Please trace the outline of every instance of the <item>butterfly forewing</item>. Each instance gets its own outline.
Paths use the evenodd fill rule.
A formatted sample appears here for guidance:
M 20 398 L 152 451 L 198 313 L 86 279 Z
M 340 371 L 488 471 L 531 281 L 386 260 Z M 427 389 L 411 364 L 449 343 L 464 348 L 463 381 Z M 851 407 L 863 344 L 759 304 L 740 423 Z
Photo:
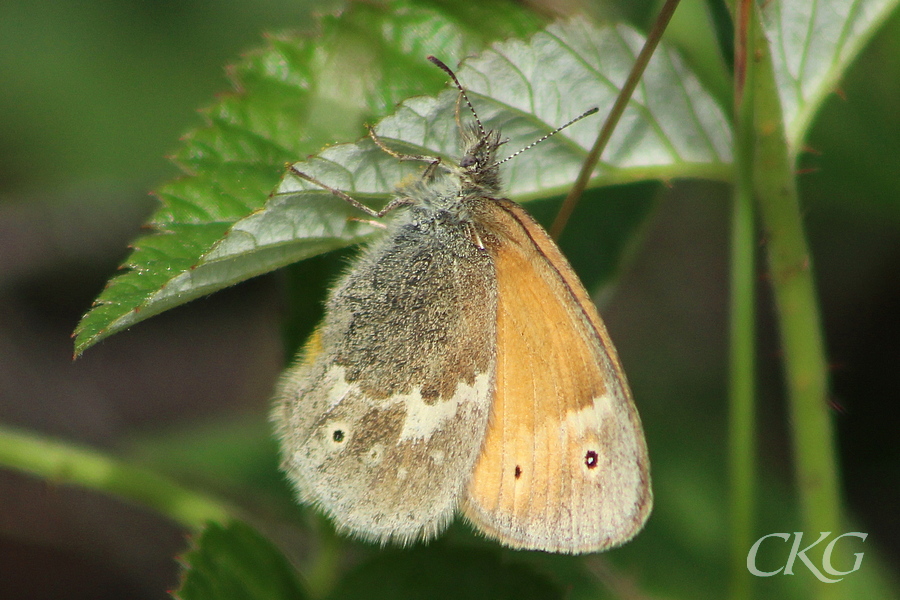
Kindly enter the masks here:
M 575 553 L 598 551 L 627 541 L 643 526 L 652 505 L 647 454 L 640 422 L 617 357 L 594 306 L 569 265 L 549 236 L 517 205 L 504 199 L 487 202 L 479 221 L 502 243 L 489 248 L 494 262 L 498 289 L 496 383 L 488 432 L 468 489 L 464 510 L 466 517 L 480 530 L 513 547 Z

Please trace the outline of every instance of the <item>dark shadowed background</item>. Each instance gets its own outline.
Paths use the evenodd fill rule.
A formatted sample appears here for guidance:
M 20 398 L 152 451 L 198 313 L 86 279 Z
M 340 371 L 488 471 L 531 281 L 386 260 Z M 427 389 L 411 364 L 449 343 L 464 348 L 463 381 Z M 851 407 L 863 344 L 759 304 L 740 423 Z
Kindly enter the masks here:
M 111 0 L 29 2 L 14 0 L 0 6 L 0 422 L 133 457 L 145 456 L 149 465 L 165 449 L 184 453 L 185 472 L 204 446 L 183 441 L 226 430 L 243 440 L 260 466 L 260 487 L 279 487 L 265 416 L 273 383 L 283 365 L 281 274 L 265 276 L 158 316 L 99 344 L 73 363 L 70 333 L 129 250 L 127 246 L 156 205 L 149 191 L 178 172 L 164 159 L 184 132 L 201 124 L 196 112 L 230 87 L 223 67 L 261 42 L 263 32 L 310 27 L 307 8 L 286 0 L 231 2 Z M 800 180 L 833 373 L 833 399 L 846 497 L 858 527 L 895 567 L 900 563 L 900 445 L 897 441 L 900 357 L 900 19 L 894 18 L 859 59 L 815 123 Z M 658 509 L 696 513 L 695 543 L 721 529 L 724 518 L 727 368 L 728 190 L 723 185 L 679 183 L 663 191 L 615 289 L 603 290 L 601 308 L 625 365 L 645 424 L 657 481 Z M 178 583 L 175 555 L 185 547 L 185 532 L 160 517 L 98 494 L 61 487 L 0 468 L 0 598 L 161 598 Z M 791 488 L 790 451 L 776 336 L 763 266 L 759 276 L 760 453 L 763 469 Z M 309 268 L 312 293 L 322 295 L 324 283 L 312 280 L 312 272 L 333 272 L 339 261 L 324 259 Z M 631 2 L 627 15 L 642 27 L 648 10 Z M 216 486 L 194 472 L 186 484 Z M 709 507 L 696 498 L 717 499 Z

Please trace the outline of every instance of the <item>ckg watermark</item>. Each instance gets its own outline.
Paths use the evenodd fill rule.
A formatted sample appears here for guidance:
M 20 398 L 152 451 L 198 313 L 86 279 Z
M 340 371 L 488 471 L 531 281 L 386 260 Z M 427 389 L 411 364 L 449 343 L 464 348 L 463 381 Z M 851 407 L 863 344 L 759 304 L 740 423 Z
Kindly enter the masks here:
M 818 565 L 805 553 L 831 537 L 832 532 L 821 532 L 817 540 L 801 549 L 804 534 L 800 532 L 792 533 L 772 533 L 759 538 L 751 547 L 747 556 L 747 568 L 751 574 L 760 577 L 771 577 L 779 574 L 793 575 L 797 559 L 819 580 L 826 583 L 835 583 L 840 581 L 846 576 L 860 569 L 864 556 L 863 552 L 854 553 L 855 560 L 851 569 L 843 571 L 836 568 L 833 562 L 834 555 L 842 551 L 846 552 L 848 543 L 838 544 L 843 538 L 858 538 L 864 542 L 869 534 L 860 532 L 851 532 L 836 536 L 825 545 L 821 560 L 821 565 Z M 766 556 L 770 556 L 775 552 L 780 552 L 783 545 L 777 542 L 777 537 L 788 543 L 793 535 L 794 539 L 783 566 L 773 571 L 763 571 L 757 565 L 757 556 L 764 543 Z M 846 558 L 838 559 L 841 564 L 848 562 Z

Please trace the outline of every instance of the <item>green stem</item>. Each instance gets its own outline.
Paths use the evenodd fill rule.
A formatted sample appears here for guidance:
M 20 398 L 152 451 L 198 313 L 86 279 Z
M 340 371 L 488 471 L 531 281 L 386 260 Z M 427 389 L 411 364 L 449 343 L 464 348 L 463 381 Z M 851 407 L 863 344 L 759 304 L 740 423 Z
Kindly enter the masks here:
M 755 88 L 755 128 L 757 140 L 754 179 L 760 214 L 765 229 L 767 257 L 779 324 L 791 418 L 795 466 L 804 530 L 812 535 L 827 531 L 835 532 L 841 529 L 841 509 L 838 471 L 832 426 L 827 400 L 828 382 L 824 345 L 812 271 L 811 256 L 806 242 L 793 165 L 786 141 L 779 99 L 770 57 L 764 38 L 760 33 L 757 44 L 757 64 Z M 841 593 L 838 585 L 818 584 L 817 598 L 833 598 Z
M 752 0 L 741 0 L 735 13 L 735 104 L 734 108 L 735 136 L 735 183 L 732 219 L 731 246 L 731 265 L 729 462 L 731 500 L 730 513 L 730 595 L 733 600 L 750 600 L 752 584 L 751 575 L 746 566 L 746 554 L 752 542 L 755 507 L 756 456 L 755 437 L 755 337 L 754 284 L 755 262 L 753 188 L 752 178 L 755 141 L 753 126 L 754 63 L 746 59 L 754 54 L 751 15 Z
M 731 244 L 730 357 L 729 467 L 731 500 L 730 509 L 730 574 L 731 596 L 733 600 L 750 599 L 751 575 L 746 566 L 747 550 L 752 546 L 755 516 L 756 466 L 755 419 L 755 345 L 754 274 L 755 270 L 754 249 L 754 218 L 752 193 L 740 186 L 735 191 L 733 202 Z
M 549 232 L 553 239 L 559 238 L 585 189 L 607 144 L 648 64 L 680 0 L 666 0 L 661 8 L 641 50 L 607 117 L 595 142 L 584 161 L 578 177 L 563 202 Z
M 96 451 L 0 425 L 0 466 L 36 475 L 52 483 L 73 484 L 111 494 L 154 510 L 191 529 L 198 530 L 208 521 L 227 522 L 235 512 L 220 501 L 184 488 L 152 471 L 131 465 Z
M 756 479 L 755 410 L 755 315 L 754 305 L 755 247 L 753 169 L 755 138 L 753 129 L 754 63 L 747 58 L 753 55 L 752 0 L 743 0 L 738 3 L 735 21 L 735 183 L 733 203 L 731 241 L 729 439 L 730 512 L 729 584 L 731 600 L 749 600 L 752 596 L 752 577 L 746 566 L 746 555 L 753 542 Z

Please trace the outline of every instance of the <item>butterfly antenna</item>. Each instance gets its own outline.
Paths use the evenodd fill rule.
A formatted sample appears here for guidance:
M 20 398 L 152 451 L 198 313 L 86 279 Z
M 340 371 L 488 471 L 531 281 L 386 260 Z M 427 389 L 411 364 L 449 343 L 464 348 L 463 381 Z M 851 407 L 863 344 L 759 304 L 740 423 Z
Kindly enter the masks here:
M 434 56 L 428 56 L 427 59 L 448 74 L 455 84 L 473 115 L 479 129 L 482 139 L 486 137 L 486 132 L 478 116 L 463 87 L 453 71 L 444 63 L 439 59 Z
M 494 168 L 504 163 L 528 150 L 582 119 L 598 112 L 599 108 L 595 107 L 588 110 L 582 114 L 535 141 L 531 143 L 507 157 L 493 164 L 488 168 Z

